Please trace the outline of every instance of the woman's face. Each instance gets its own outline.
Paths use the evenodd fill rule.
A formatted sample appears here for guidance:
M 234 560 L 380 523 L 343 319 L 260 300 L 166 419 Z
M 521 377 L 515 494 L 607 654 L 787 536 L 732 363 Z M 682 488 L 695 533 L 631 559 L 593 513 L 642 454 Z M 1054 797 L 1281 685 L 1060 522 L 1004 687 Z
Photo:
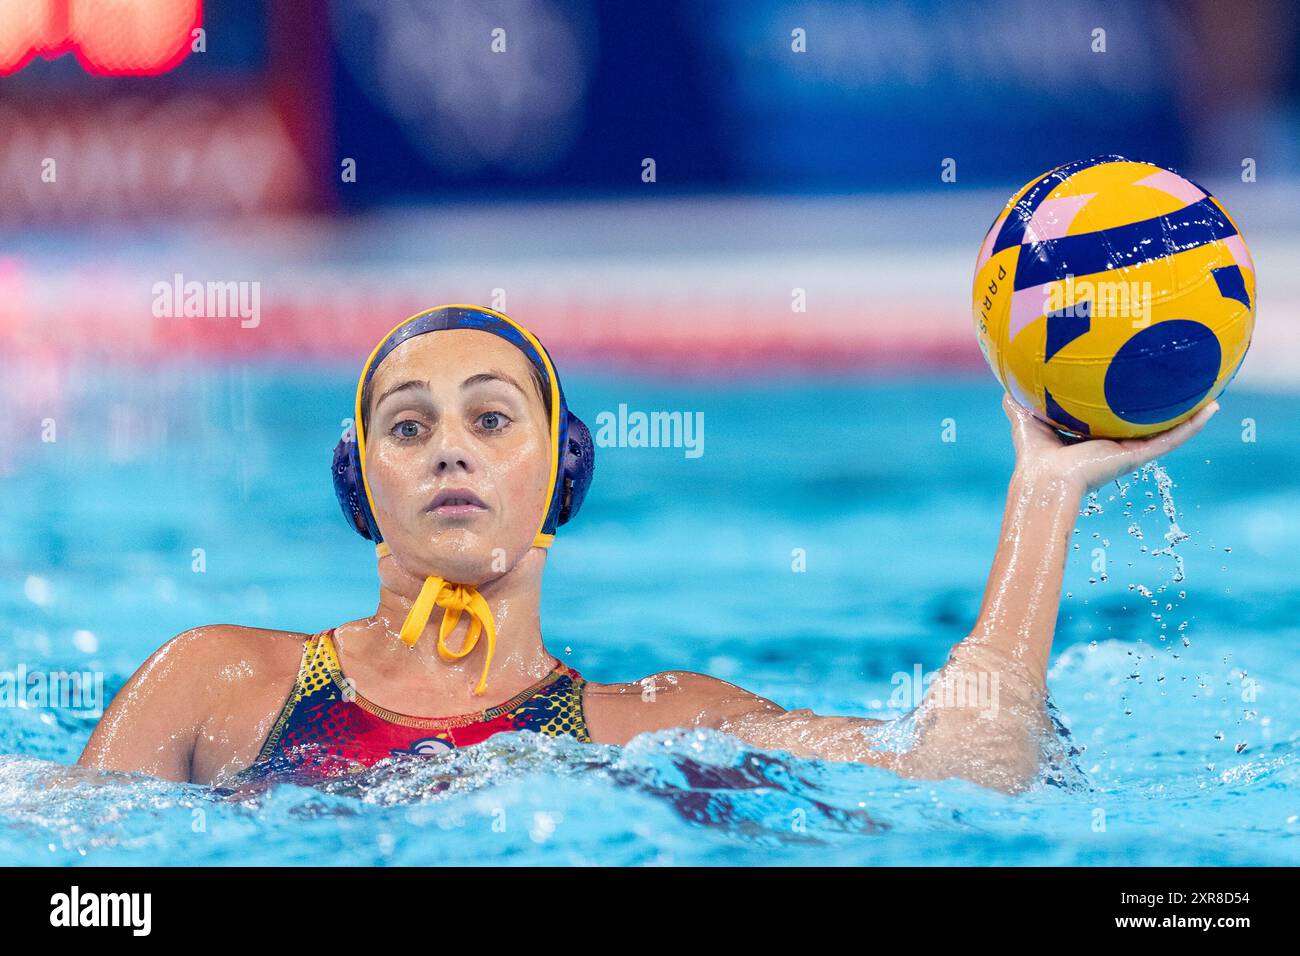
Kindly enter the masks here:
M 384 358 L 372 379 L 369 422 L 365 432 L 366 471 L 377 523 L 393 555 L 406 570 L 421 577 L 433 574 L 458 583 L 479 585 L 509 570 L 526 554 L 538 530 L 548 498 L 551 453 L 548 417 L 529 362 L 520 350 L 494 334 L 472 330 L 446 330 L 415 336 Z

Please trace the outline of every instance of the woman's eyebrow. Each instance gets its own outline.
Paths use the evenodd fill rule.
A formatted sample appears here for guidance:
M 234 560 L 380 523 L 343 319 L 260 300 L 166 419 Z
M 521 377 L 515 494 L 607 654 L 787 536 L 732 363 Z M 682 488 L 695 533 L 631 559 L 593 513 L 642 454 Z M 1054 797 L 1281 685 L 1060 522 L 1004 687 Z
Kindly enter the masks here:
M 375 403 L 373 407 L 377 408 L 389 397 L 401 391 L 408 390 L 423 390 L 427 392 L 429 389 L 428 382 L 419 380 L 408 380 L 395 384 L 383 392 Z
M 522 394 L 527 394 L 521 385 L 513 378 L 503 371 L 491 370 L 490 371 L 473 375 L 464 380 L 461 387 L 463 389 L 476 385 L 492 381 L 501 381 L 513 387 Z

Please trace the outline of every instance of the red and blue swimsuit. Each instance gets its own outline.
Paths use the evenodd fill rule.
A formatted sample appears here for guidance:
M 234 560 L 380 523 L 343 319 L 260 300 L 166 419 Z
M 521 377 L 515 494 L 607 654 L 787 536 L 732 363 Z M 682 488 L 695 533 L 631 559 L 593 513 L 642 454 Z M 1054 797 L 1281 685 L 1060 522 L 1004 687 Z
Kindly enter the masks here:
M 481 742 L 497 733 L 524 730 L 555 736 L 571 736 L 583 742 L 592 742 L 584 721 L 582 694 L 585 681 L 578 672 L 559 662 L 549 674 L 504 703 L 476 713 L 440 718 L 416 717 L 392 712 L 364 698 L 345 681 L 332 640 L 332 629 L 307 638 L 296 682 L 254 764 L 241 773 L 241 777 L 286 773 L 316 777 L 334 777 L 360 772 L 387 758 L 407 754 L 430 755 Z

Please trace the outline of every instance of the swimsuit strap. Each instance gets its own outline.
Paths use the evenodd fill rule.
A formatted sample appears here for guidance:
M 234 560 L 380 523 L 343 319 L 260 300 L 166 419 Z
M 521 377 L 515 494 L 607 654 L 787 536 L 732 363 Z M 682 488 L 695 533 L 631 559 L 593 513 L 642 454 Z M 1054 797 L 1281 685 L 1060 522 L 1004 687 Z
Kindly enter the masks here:
M 333 678 L 333 674 L 338 672 L 338 663 L 332 645 L 325 636 L 326 632 L 319 632 L 304 639 L 299 667 L 290 693 L 256 758 L 255 763 L 266 760 L 274 753 L 281 737 L 293 714 L 305 698 L 323 689 Z
M 331 681 L 350 698 L 352 688 L 344 677 L 339 659 L 332 637 L 334 629 L 330 628 L 308 638 L 305 644 L 303 658 L 299 674 L 299 682 L 310 692 L 317 690 Z

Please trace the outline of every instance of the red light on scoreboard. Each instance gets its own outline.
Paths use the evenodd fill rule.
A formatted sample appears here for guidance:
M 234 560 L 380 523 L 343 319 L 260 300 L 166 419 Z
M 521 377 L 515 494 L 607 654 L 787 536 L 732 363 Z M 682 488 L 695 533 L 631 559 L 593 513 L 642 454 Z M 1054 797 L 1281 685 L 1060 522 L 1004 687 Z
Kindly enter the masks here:
M 194 32 L 202 23 L 202 0 L 0 0 L 0 77 L 22 70 L 36 55 L 50 60 L 71 52 L 88 73 L 109 76 L 162 74 L 176 67 L 190 51 Z

